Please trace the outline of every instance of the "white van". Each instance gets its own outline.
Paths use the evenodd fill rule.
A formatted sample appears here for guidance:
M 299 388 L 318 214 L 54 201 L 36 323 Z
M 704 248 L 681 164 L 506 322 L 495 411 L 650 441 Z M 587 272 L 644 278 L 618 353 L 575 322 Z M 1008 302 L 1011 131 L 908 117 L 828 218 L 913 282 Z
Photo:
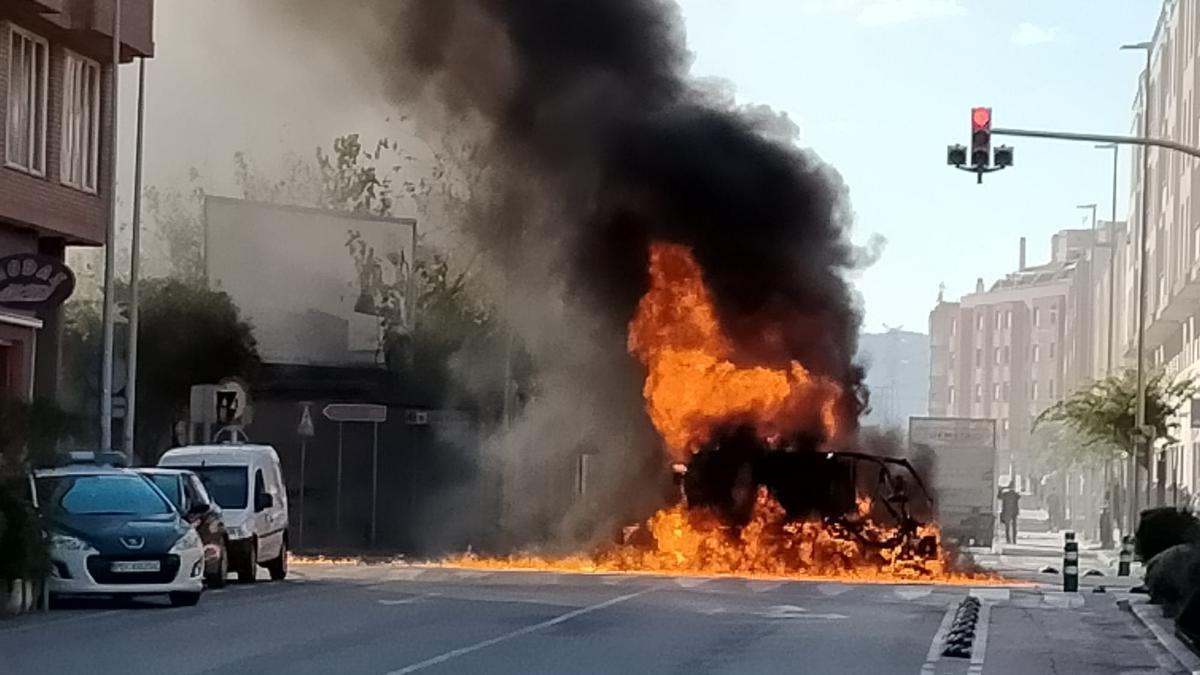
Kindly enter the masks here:
M 288 525 L 287 495 L 277 453 L 272 446 L 245 444 L 223 444 L 179 447 L 166 452 L 159 461 L 160 467 L 190 470 L 200 477 L 212 499 L 220 506 L 228 538 L 229 568 L 237 574 L 239 581 L 246 583 L 255 581 L 259 565 L 268 569 L 271 579 L 282 580 L 287 575 Z

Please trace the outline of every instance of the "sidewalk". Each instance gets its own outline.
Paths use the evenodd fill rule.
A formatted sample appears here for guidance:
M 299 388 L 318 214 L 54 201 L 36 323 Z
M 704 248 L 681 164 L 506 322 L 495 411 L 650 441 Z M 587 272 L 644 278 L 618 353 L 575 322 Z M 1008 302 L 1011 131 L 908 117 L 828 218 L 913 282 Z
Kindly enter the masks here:
M 1002 534 L 991 549 L 977 548 L 967 550 L 979 564 L 1006 577 L 1061 588 L 1065 537 L 1063 533 L 1036 532 L 1019 532 L 1017 542 L 1013 544 L 1004 543 Z M 1098 542 L 1079 541 L 1079 585 L 1082 592 L 1089 592 L 1099 587 L 1104 587 L 1105 592 L 1127 592 L 1131 588 L 1140 584 L 1142 571 L 1140 563 L 1133 563 L 1130 577 L 1117 577 L 1118 551 L 1102 550 Z M 1053 568 L 1053 572 L 1042 571 Z

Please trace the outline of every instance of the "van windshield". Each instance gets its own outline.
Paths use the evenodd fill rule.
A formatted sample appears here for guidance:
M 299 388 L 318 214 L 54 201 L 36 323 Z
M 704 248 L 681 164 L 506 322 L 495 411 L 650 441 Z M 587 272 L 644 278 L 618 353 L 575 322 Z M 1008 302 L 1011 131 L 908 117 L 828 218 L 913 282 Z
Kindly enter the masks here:
M 248 469 L 244 466 L 190 466 L 185 468 L 193 472 L 199 477 L 210 496 L 221 508 L 234 510 L 245 509 L 248 503 Z

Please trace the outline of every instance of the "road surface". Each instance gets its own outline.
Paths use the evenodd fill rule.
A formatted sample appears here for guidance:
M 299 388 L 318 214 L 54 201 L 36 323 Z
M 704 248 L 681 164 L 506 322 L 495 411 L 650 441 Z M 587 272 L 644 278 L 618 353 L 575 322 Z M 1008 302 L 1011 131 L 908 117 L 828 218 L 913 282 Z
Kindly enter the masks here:
M 1115 602 L 1112 594 L 1064 594 L 1025 588 L 977 589 L 986 608 L 976 640 L 987 644 L 974 660 L 940 657 L 936 639 L 948 616 L 972 588 L 475 571 L 384 566 L 295 565 L 293 580 L 208 591 L 197 608 L 170 608 L 154 600 L 122 606 L 96 602 L 78 603 L 67 609 L 0 622 L 0 672 L 22 674 L 159 675 L 213 673 L 357 674 L 536 673 L 657 673 L 689 675 L 749 673 L 956 675 L 969 673 L 1086 675 L 1174 673 L 1178 666 Z

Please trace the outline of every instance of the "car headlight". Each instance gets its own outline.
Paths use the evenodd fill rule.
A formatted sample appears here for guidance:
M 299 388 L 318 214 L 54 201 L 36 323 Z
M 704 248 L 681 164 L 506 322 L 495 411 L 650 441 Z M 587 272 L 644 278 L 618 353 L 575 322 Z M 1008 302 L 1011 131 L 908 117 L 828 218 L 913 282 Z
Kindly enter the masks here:
M 247 526 L 227 526 L 226 529 L 227 534 L 230 539 L 246 539 L 252 537 L 252 530 Z
M 185 534 L 177 541 L 171 549 L 169 553 L 177 554 L 185 551 L 197 549 L 202 547 L 202 542 L 200 537 L 194 528 L 189 528 Z
M 50 539 L 50 544 L 52 548 L 60 550 L 69 551 L 96 552 L 93 546 L 78 538 L 61 533 L 52 533 Z

